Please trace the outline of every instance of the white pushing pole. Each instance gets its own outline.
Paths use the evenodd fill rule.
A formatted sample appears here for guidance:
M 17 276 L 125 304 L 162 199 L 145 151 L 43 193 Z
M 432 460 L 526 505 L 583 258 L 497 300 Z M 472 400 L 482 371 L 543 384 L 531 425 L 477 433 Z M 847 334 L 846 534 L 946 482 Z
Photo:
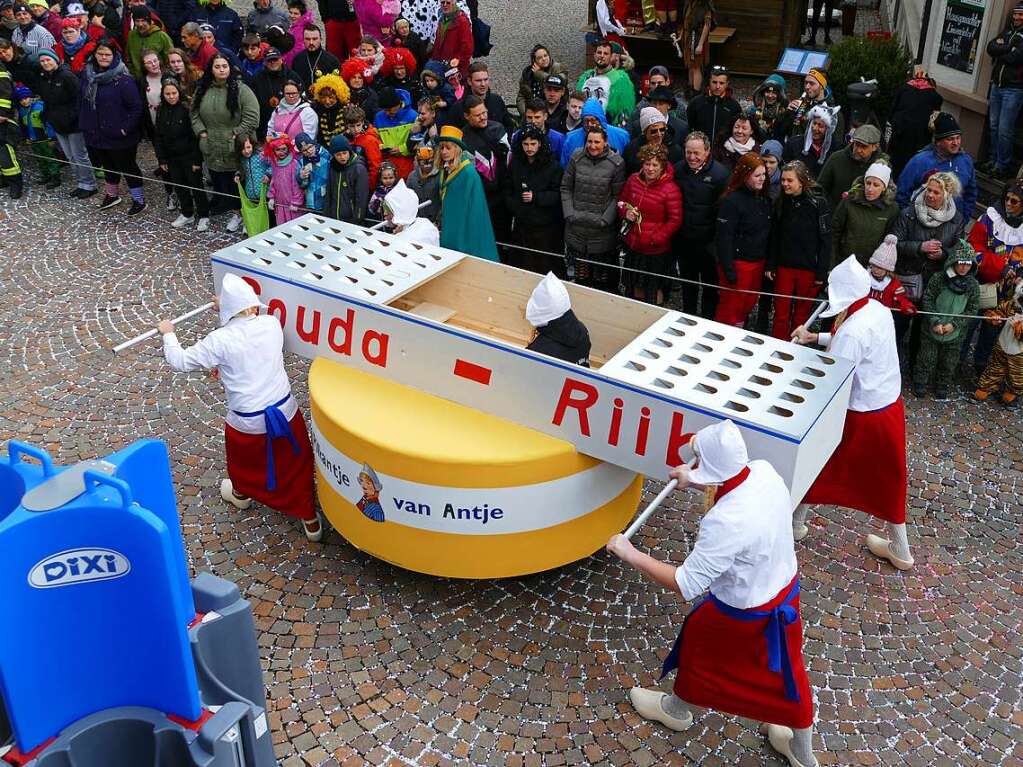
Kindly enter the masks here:
M 140 343 L 157 335 L 159 331 L 154 328 L 114 347 L 112 352 L 117 353 Z M 186 321 L 210 309 L 214 306 L 214 302 L 210 302 L 177 317 L 170 321 L 176 325 Z
M 806 321 L 801 325 L 808 330 L 812 324 L 817 320 L 828 305 L 828 301 L 822 301 L 817 307 Z M 792 339 L 794 343 L 800 343 L 795 340 L 795 334 Z
M 633 536 L 646 521 L 658 508 L 670 493 L 675 490 L 678 484 L 678 479 L 671 479 L 656 497 L 636 519 L 623 534 L 626 539 L 631 539 Z

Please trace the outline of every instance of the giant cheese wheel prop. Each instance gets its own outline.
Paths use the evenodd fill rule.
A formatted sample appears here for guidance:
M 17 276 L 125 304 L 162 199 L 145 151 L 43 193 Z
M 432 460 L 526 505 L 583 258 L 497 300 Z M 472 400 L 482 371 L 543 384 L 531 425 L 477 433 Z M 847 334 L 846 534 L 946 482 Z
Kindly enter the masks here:
M 621 531 L 636 512 L 643 479 L 633 471 L 582 455 L 568 442 L 324 358 L 317 358 L 310 367 L 309 384 L 318 495 L 327 520 L 354 546 L 378 558 L 410 570 L 438 576 L 465 578 L 500 578 L 540 572 L 584 558 L 601 548 L 613 533 Z

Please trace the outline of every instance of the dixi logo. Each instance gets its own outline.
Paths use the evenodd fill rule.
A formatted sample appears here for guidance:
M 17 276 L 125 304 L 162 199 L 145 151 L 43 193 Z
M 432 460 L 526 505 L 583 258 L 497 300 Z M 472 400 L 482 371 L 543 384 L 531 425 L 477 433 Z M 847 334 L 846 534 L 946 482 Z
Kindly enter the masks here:
M 33 588 L 50 588 L 117 578 L 124 576 L 131 570 L 131 563 L 122 553 L 108 549 L 87 549 L 83 548 L 60 552 L 38 562 L 29 572 L 28 581 Z

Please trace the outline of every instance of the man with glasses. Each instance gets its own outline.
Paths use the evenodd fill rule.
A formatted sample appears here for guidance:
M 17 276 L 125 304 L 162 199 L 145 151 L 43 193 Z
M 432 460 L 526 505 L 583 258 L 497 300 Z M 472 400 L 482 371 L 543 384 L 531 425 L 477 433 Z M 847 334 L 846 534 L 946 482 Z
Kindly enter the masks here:
M 455 0 L 440 0 L 440 15 L 432 49 L 428 57 L 433 60 L 448 61 L 452 67 L 457 67 L 463 80 L 467 78 L 474 45 L 471 21 L 458 7 Z
M 710 79 L 706 93 L 699 95 L 692 99 L 687 109 L 688 125 L 690 131 L 699 131 L 707 135 L 713 143 L 719 133 L 728 127 L 741 110 L 739 103 L 731 95 L 728 69 L 720 65 L 711 66 Z
M 682 153 L 681 146 L 674 142 L 674 138 L 666 116 L 654 107 L 648 106 L 641 111 L 640 120 L 641 134 L 632 140 L 626 148 L 624 153 L 627 175 L 640 171 L 642 164 L 639 158 L 640 150 L 646 145 L 658 146 L 663 145 L 668 151 L 668 163 L 673 165 L 682 159 Z

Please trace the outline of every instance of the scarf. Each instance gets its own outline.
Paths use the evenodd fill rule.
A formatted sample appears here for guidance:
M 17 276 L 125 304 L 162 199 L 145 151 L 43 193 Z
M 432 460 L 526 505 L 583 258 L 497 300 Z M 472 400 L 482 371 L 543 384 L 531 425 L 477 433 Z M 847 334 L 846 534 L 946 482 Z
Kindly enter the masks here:
M 878 280 L 870 273 L 871 290 L 880 293 L 882 293 L 892 281 L 892 277 L 890 275 L 886 275 L 880 280 Z
M 61 41 L 63 50 L 67 57 L 72 57 L 80 51 L 88 42 L 88 37 L 83 31 L 79 36 L 78 40 L 74 43 L 69 43 L 65 40 Z
M 951 266 L 946 272 L 948 279 L 947 288 L 953 293 L 957 295 L 963 295 L 971 288 L 975 281 L 972 270 L 965 275 L 958 275 Z
M 123 75 L 127 76 L 127 70 L 120 58 L 115 54 L 113 61 L 108 69 L 101 71 L 97 70 L 94 63 L 87 64 L 85 71 L 87 84 L 85 97 L 91 108 L 96 109 L 96 97 L 99 86 L 109 84 Z
M 918 222 L 926 228 L 936 228 L 953 219 L 957 211 L 954 200 L 949 197 L 946 198 L 942 208 L 938 210 L 931 209 L 924 201 L 924 190 L 920 189 L 914 195 L 912 200 Z
M 740 143 L 735 140 L 734 137 L 730 137 L 725 141 L 724 146 L 725 150 L 738 155 L 742 156 L 751 151 L 756 145 L 755 139 L 751 136 L 745 143 Z
M 450 14 L 440 14 L 438 21 L 438 27 L 436 35 L 435 46 L 441 43 L 446 35 L 450 25 L 455 19 L 459 11 L 457 7 Z

